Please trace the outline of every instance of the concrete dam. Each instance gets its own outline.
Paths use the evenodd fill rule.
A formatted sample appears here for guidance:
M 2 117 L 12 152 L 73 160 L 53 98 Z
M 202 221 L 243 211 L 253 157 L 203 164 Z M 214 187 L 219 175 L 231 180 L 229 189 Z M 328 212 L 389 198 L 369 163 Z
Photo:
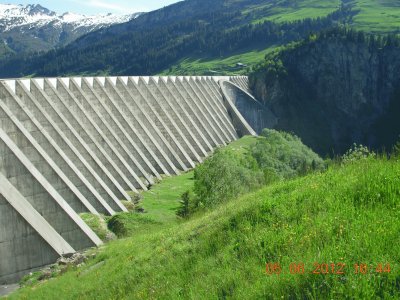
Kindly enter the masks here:
M 111 215 L 128 210 L 120 200 L 131 200 L 128 191 L 146 190 L 157 180 L 184 172 L 194 167 L 212 153 L 215 148 L 225 145 L 244 135 L 255 135 L 260 128 L 268 127 L 275 120 L 271 114 L 268 123 L 260 116 L 267 113 L 249 93 L 247 77 L 76 77 L 62 78 L 0 80 L 0 284 L 14 283 L 31 271 L 54 262 L 61 256 L 68 256 L 80 250 L 101 245 L 102 242 L 80 217 L 80 213 Z

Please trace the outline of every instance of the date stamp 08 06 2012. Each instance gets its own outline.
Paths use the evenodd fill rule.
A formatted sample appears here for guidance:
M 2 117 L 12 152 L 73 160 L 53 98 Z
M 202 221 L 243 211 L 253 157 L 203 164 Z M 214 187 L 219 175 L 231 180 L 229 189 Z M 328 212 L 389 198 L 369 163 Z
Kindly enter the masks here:
M 287 268 L 283 268 L 280 263 L 266 263 L 266 275 L 280 275 L 284 274 L 299 275 L 307 274 L 324 275 L 343 275 L 348 273 L 349 271 L 355 274 L 363 275 L 372 274 L 390 274 L 393 270 L 391 264 L 387 263 L 379 263 L 374 265 L 363 263 L 356 263 L 351 266 L 344 263 L 319 263 L 317 262 L 313 263 L 312 267 L 300 262 L 301 263 L 291 263 Z

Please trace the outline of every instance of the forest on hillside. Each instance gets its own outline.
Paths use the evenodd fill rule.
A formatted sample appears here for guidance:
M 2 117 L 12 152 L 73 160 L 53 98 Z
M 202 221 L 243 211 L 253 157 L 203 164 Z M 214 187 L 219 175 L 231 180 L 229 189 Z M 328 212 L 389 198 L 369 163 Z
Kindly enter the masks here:
M 284 44 L 307 37 L 311 33 L 334 27 L 337 23 L 350 18 L 354 13 L 351 9 L 344 6 L 338 10 L 324 17 L 312 18 L 280 23 L 269 21 L 263 21 L 258 23 L 244 22 L 242 11 L 225 11 L 208 12 L 195 17 L 171 22 L 167 24 L 151 26 L 146 31 L 133 30 L 114 36 L 105 32 L 100 42 L 95 43 L 88 38 L 84 37 L 67 47 L 45 53 L 31 53 L 15 57 L 11 56 L 0 61 L 0 77 L 19 77 L 31 75 L 40 76 L 60 76 L 74 74 L 106 74 L 119 75 L 123 74 L 138 75 L 149 75 L 157 73 L 177 63 L 182 59 L 189 56 L 197 56 L 222 57 L 247 48 L 267 48 L 275 44 Z

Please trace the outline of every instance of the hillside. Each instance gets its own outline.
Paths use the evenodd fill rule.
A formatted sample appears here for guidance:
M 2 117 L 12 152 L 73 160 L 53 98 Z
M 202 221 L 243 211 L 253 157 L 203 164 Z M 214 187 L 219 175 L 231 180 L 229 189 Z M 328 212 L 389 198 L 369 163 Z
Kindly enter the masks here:
M 317 30 L 329 27 L 343 14 L 329 16 L 327 20 L 320 20 L 313 22 L 302 22 L 291 25 L 266 22 L 250 25 L 269 13 L 276 15 L 284 13 L 283 11 L 264 10 L 265 1 L 255 0 L 227 1 L 211 1 L 187 0 L 141 16 L 128 23 L 110 27 L 85 36 L 59 50 L 33 56 L 18 56 L 15 60 L 11 59 L 0 63 L 0 77 L 19 77 L 33 74 L 37 76 L 50 76 L 74 74 L 138 74 L 142 75 L 159 73 L 186 58 L 211 58 L 215 60 L 256 49 L 265 49 L 276 43 L 283 43 L 306 36 L 310 30 Z M 285 2 L 275 1 L 274 9 L 292 6 Z M 262 58 L 262 54 L 257 56 L 257 60 Z M 331 7 L 330 12 L 334 11 L 336 7 Z M 314 10 L 309 16 L 316 15 Z
M 108 74 L 117 75 L 126 74 L 135 75 L 158 74 L 232 74 L 243 73 L 247 71 L 234 66 L 240 62 L 251 66 L 263 58 L 270 49 L 286 43 L 304 38 L 311 32 L 316 32 L 342 24 L 346 24 L 369 31 L 390 32 L 398 32 L 397 15 L 400 9 L 396 1 L 384 1 L 370 0 L 370 5 L 364 0 L 323 1 L 307 0 L 288 1 L 278 0 L 263 1 L 259 0 L 246 0 L 234 1 L 224 0 L 212 1 L 186 0 L 139 17 L 125 24 L 116 25 L 87 35 L 61 49 L 44 54 L 21 56 L 0 63 L 0 77 L 18 77 L 31 75 L 42 76 L 56 76 L 76 74 Z M 371 9 L 372 3 L 377 3 L 372 7 L 380 9 Z M 389 21 L 382 23 L 382 18 Z
M 258 67 L 250 77 L 251 84 L 256 97 L 269 107 L 280 120 L 275 128 L 293 132 L 300 136 L 305 143 L 323 155 L 344 153 L 354 142 L 378 149 L 390 149 L 397 140 L 400 132 L 398 117 L 400 110 L 400 92 L 399 88 L 400 76 L 400 41 L 392 36 L 384 38 L 378 37 L 371 37 L 360 32 L 345 30 L 333 30 L 316 36 L 311 36 L 307 40 L 267 56 L 265 62 Z
M 79 267 L 72 267 L 62 276 L 40 284 L 33 284 L 12 295 L 11 299 L 214 299 L 282 299 L 331 299 L 346 298 L 359 299 L 396 298 L 400 296 L 398 288 L 400 272 L 399 259 L 399 229 L 400 163 L 398 159 L 375 158 L 371 157 L 345 161 L 341 164 L 332 164 L 327 171 L 314 173 L 286 181 L 279 181 L 252 193 L 234 199 L 213 209 L 197 214 L 185 221 L 170 220 L 161 224 L 146 225 L 145 230 L 132 231 L 130 236 L 107 244 L 85 264 Z M 230 146 L 231 150 L 243 154 L 250 149 L 258 139 L 246 138 Z M 174 193 L 168 183 L 164 188 L 157 188 L 149 200 L 144 194 L 144 204 L 155 197 Z M 185 175 L 175 183 L 191 182 L 191 176 Z M 152 217 L 155 221 L 165 218 L 156 212 Z M 177 185 L 176 197 L 183 190 Z M 153 208 L 147 204 L 146 208 L 151 212 Z M 162 204 L 164 211 L 171 211 Z
M 388 0 L 349 0 L 348 3 L 353 6 L 357 13 L 354 17 L 351 23 L 356 29 L 371 32 L 380 33 L 384 32 L 385 33 L 391 32 L 396 33 L 400 33 L 400 4 L 398 1 Z

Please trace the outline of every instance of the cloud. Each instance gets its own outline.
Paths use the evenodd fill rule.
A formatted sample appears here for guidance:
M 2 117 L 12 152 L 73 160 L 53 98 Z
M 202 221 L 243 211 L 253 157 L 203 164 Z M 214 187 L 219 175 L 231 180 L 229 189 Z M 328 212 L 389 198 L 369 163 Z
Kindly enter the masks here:
M 105 9 L 110 10 L 116 12 L 124 13 L 129 12 L 134 10 L 131 8 L 116 4 L 105 1 L 98 0 L 80 1 L 74 0 L 73 2 L 81 4 L 94 8 L 101 9 Z
M 126 8 L 122 6 L 115 4 L 97 0 L 89 0 L 91 1 L 87 1 L 83 2 L 84 4 L 92 7 L 109 9 L 112 10 L 121 12 L 126 11 Z
M 121 0 L 117 1 L 107 0 L 88 0 L 84 1 L 80 0 L 65 0 L 65 1 L 74 3 L 82 7 L 83 6 L 87 7 L 86 12 L 90 9 L 91 13 L 96 12 L 102 12 L 100 13 L 110 12 L 118 14 L 125 14 L 137 12 L 145 12 L 153 10 L 158 8 L 162 6 L 161 4 L 164 3 L 163 7 L 164 6 L 183 0 L 165 0 L 156 2 L 149 0 L 138 0 L 134 1 L 128 0 Z

